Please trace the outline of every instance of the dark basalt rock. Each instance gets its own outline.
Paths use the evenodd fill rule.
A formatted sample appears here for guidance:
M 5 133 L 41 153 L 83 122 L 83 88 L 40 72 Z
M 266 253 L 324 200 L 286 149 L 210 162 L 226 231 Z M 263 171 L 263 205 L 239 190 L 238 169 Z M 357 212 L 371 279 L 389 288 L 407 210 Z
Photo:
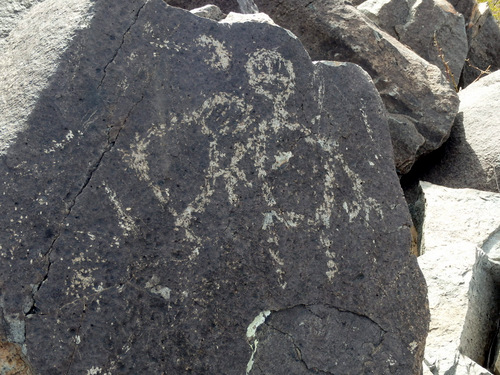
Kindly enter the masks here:
M 429 63 L 375 25 L 349 2 L 342 0 L 290 0 L 285 2 L 279 1 L 255 0 L 259 10 L 267 14 L 278 24 L 289 29 L 299 37 L 312 59 L 344 61 L 358 64 L 370 74 L 383 100 L 388 112 L 394 151 L 396 168 L 400 174 L 408 173 L 416 160 L 441 146 L 449 136 L 458 108 L 459 102 L 456 92 L 437 67 Z
M 242 11 L 238 0 L 218 0 L 212 1 L 208 0 L 165 0 L 166 3 L 172 6 L 178 7 L 184 9 L 192 10 L 196 8 L 204 6 L 208 4 L 212 4 L 216 5 L 225 13 L 233 12 L 237 12 L 242 13 Z
M 463 15 L 457 12 L 447 0 L 426 0 L 419 2 L 392 0 L 386 0 L 382 2 L 375 0 L 368 0 L 362 3 L 358 8 L 381 28 L 401 42 L 427 61 L 439 67 L 444 74 L 454 87 L 458 86 L 461 74 L 468 51 L 468 44 Z
M 410 255 L 410 219 L 393 166 L 392 151 L 383 104 L 368 75 L 355 64 L 313 63 L 298 40 L 285 30 L 272 24 L 239 19 L 217 23 L 168 6 L 160 0 L 134 1 L 46 0 L 39 9 L 39 28 L 14 31 L 6 42 L 0 87 L 3 136 L 0 140 L 1 197 L 0 281 L 2 325 L 9 340 L 22 348 L 37 374 L 165 373 L 172 374 L 302 374 L 318 372 L 350 374 L 416 374 L 420 372 L 428 321 L 425 284 L 415 258 Z M 64 32 L 53 34 L 61 16 L 66 21 Z

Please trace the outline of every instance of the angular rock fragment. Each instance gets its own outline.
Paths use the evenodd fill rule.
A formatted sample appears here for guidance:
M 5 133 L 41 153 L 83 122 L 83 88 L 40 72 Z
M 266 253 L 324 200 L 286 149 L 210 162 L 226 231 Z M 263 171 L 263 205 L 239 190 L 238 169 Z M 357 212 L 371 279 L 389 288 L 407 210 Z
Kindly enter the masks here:
M 425 207 L 425 217 L 422 230 L 421 256 L 417 259 L 428 284 L 431 322 L 425 350 L 425 362 L 433 374 L 459 375 L 464 374 L 491 374 L 486 368 L 492 369 L 500 303 L 498 296 L 498 284 L 500 280 L 500 209 L 500 194 L 469 189 L 452 189 L 421 182 L 422 197 Z
M 393 0 L 368 0 L 357 7 L 380 27 L 429 62 L 439 67 L 443 73 L 447 77 L 454 87 L 458 87 L 461 74 L 468 51 L 468 45 L 464 19 L 463 15 L 457 12 L 447 0 L 425 0 L 416 2 L 408 0 L 403 1 Z
M 219 21 L 225 18 L 226 15 L 220 10 L 220 8 L 214 5 L 209 5 L 198 8 L 191 10 L 191 14 L 192 13 L 200 17 L 202 17 L 216 21 Z
M 475 0 L 447 0 L 454 6 L 456 10 L 464 15 L 469 47 L 466 64 L 464 66 L 460 83 L 460 87 L 466 87 L 480 77 L 486 74 L 485 71 L 492 72 L 500 69 L 500 29 L 498 24 L 492 15 L 487 3 L 479 3 Z
M 461 80 L 461 86 L 466 87 L 487 73 L 496 71 L 500 69 L 500 26 L 493 16 L 487 3 L 482 3 L 474 7 L 468 27 L 469 49 L 467 57 L 467 62 L 465 65 Z
M 20 21 L 27 10 L 36 4 L 44 0 L 5 0 L 0 7 L 0 45 L 9 34 L 11 30 L 15 27 L 16 23 Z
M 460 92 L 459 96 L 461 101 L 459 112 L 449 140 L 444 146 L 439 160 L 433 160 L 433 164 L 427 170 L 423 171 L 420 178 L 433 183 L 456 188 L 471 188 L 496 192 L 500 192 L 500 72 L 495 72 L 481 79 Z
M 371 75 L 388 111 L 397 169 L 402 174 L 408 172 L 417 158 L 437 148 L 447 139 L 458 108 L 458 98 L 452 87 L 436 66 L 430 64 L 370 22 L 361 12 L 348 3 L 337 1 L 320 1 L 294 0 L 286 1 L 256 1 L 259 10 L 268 14 L 276 23 L 289 29 L 299 37 L 313 59 L 339 60 L 357 63 Z
M 1 210 L 0 225 L 6 234 L 0 240 L 0 307 L 9 320 L 0 325 L 23 348 L 36 373 L 239 374 L 306 374 L 312 372 L 419 374 L 428 322 L 425 285 L 415 258 L 410 255 L 410 220 L 393 166 L 391 146 L 383 104 L 368 75 L 355 64 L 323 62 L 313 64 L 297 38 L 274 24 L 234 18 L 218 23 L 169 6 L 162 1 L 46 0 L 40 8 L 39 28 L 16 29 L 0 59 L 4 77 L 15 74 L 16 80 L 0 80 L 0 124 L 6 135 L 0 140 Z M 55 38 L 52 27 L 64 18 L 65 32 Z M 279 368 L 268 358 L 280 358 Z

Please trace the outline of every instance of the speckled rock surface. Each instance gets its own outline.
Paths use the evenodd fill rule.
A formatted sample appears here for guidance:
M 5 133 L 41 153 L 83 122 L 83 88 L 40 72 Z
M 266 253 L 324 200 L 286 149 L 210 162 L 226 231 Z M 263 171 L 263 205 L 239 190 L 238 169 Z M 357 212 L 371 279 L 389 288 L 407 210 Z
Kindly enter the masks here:
M 297 35 L 313 59 L 320 59 L 352 62 L 358 64 L 370 74 L 383 100 L 389 114 L 389 122 L 398 172 L 402 174 L 406 173 L 420 156 L 438 148 L 448 138 L 459 104 L 458 98 L 454 90 L 438 68 L 426 61 L 375 25 L 347 1 L 318 0 L 314 1 L 304 0 L 275 1 L 257 0 L 256 3 L 260 11 L 268 14 L 278 24 L 289 29 Z
M 428 322 L 425 285 L 415 258 L 410 255 L 410 219 L 395 172 L 383 104 L 368 75 L 355 64 L 313 63 L 298 40 L 285 30 L 269 23 L 236 19 L 218 23 L 169 6 L 160 0 L 136 1 L 45 0 L 39 30 L 19 29 L 1 58 L 3 71 L 16 73 L 16 81 L 0 81 L 3 138 L 0 142 L 1 206 L 0 275 L 2 325 L 7 337 L 22 349 L 38 374 L 291 374 L 328 373 L 357 374 L 419 374 Z M 21 48 L 35 52 L 37 69 L 20 69 L 30 58 Z M 63 16 L 66 30 L 54 37 L 51 28 Z M 28 72 L 34 85 L 31 91 L 26 90 Z
M 468 50 L 468 44 L 464 18 L 462 14 L 458 13 L 447 0 L 425 0 L 417 2 L 410 0 L 367 0 L 357 7 L 381 28 L 407 46 L 427 61 L 439 67 L 443 73 L 454 87 L 458 86 Z
M 442 151 L 421 173 L 419 178 L 440 185 L 456 188 L 468 188 L 496 192 L 500 192 L 500 70 L 481 79 L 460 92 L 459 96 L 461 100 L 460 107 L 450 138 L 443 147 Z
M 478 79 L 484 76 L 483 71 L 494 72 L 500 70 L 500 26 L 497 20 L 493 16 L 487 3 L 481 3 L 473 9 L 468 27 L 469 51 L 467 58 L 468 60 L 464 67 L 461 84 L 464 88 L 473 83 Z

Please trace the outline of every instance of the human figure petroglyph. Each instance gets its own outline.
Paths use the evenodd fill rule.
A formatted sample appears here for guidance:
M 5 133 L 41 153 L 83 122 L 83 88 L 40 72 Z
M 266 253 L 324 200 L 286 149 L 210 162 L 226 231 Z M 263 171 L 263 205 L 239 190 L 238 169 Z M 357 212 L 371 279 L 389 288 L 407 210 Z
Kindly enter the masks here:
M 123 152 L 123 158 L 137 174 L 139 178 L 147 183 L 160 203 L 166 207 L 175 220 L 175 226 L 183 232 L 191 252 L 188 258 L 191 262 L 198 257 L 205 241 L 193 225 L 193 221 L 207 209 L 217 188 L 217 183 L 223 183 L 229 205 L 236 206 L 239 201 L 238 189 L 258 187 L 267 209 L 262 212 L 262 229 L 266 234 L 269 254 L 276 267 L 279 285 L 286 288 L 286 262 L 280 238 L 282 231 L 304 230 L 319 233 L 320 245 L 326 257 L 328 280 L 332 281 L 338 270 L 330 220 L 335 208 L 335 187 L 336 173 L 342 172 L 350 177 L 354 183 L 353 189 L 362 201 L 362 187 L 355 184 L 360 179 L 344 162 L 338 149 L 338 142 L 318 134 L 313 134 L 309 127 L 299 122 L 296 114 L 287 111 L 287 103 L 295 91 L 295 74 L 292 63 L 276 51 L 260 49 L 250 54 L 244 66 L 249 85 L 258 101 L 248 101 L 244 95 L 221 91 L 206 99 L 201 106 L 193 111 L 170 116 L 168 124 L 153 125 L 144 137 L 137 134 L 129 152 Z M 150 176 L 151 165 L 148 159 L 147 147 L 154 137 L 170 137 L 169 133 L 194 126 L 198 127 L 208 140 L 208 165 L 204 170 L 204 178 L 197 195 L 180 209 L 170 204 L 170 197 L 176 195 L 172 187 L 158 187 Z M 281 168 L 294 167 L 296 157 L 293 149 L 279 150 L 273 141 L 282 134 L 287 134 L 296 132 L 298 139 L 319 157 L 319 164 L 312 166 L 318 176 L 323 176 L 323 184 L 318 188 L 323 194 L 315 200 L 316 204 L 301 213 L 280 207 L 277 197 L 273 191 L 281 183 L 278 179 L 270 183 L 267 175 Z M 370 206 L 355 202 L 343 202 L 343 208 L 351 221 L 361 214 L 368 215 L 377 205 Z M 270 116 L 265 118 L 254 118 L 252 112 L 258 103 L 267 103 L 272 109 Z M 225 50 L 224 59 L 231 55 Z M 253 161 L 249 170 L 247 160 Z M 211 40 L 204 38 L 204 46 Z M 320 84 L 319 91 L 326 89 Z M 219 50 L 222 43 L 216 43 Z M 318 117 L 309 122 L 318 121 Z

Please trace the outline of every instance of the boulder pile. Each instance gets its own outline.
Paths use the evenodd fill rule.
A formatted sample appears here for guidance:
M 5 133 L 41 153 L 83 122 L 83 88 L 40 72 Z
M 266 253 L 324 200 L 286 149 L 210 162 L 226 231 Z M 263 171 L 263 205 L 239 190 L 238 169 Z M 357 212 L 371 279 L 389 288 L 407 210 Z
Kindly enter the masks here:
M 500 30 L 490 13 L 474 2 L 451 4 L 443 0 L 346 2 L 342 0 L 289 1 L 233 0 L 195 1 L 173 0 L 48 0 L 30 1 L 12 0 L 0 15 L 0 198 L 2 235 L 0 239 L 0 374 L 20 374 L 330 374 L 481 374 L 500 367 L 495 315 L 499 310 L 496 299 L 498 236 L 497 214 L 486 224 L 471 225 L 481 210 L 497 211 L 499 159 L 495 141 L 498 125 L 498 73 L 473 81 L 496 68 L 497 44 L 486 42 Z M 406 193 L 409 209 L 400 184 L 401 175 L 407 174 L 413 188 L 423 179 L 453 187 L 490 189 L 463 210 L 471 216 L 463 227 L 453 223 L 450 232 L 439 229 L 445 207 L 434 208 L 434 201 L 450 202 L 455 190 L 424 183 Z M 446 265 L 450 274 L 439 271 L 435 264 Z M 456 221 L 467 217 L 455 209 Z M 471 148 L 477 161 L 469 164 Z M 451 310 L 455 319 L 445 321 Z

